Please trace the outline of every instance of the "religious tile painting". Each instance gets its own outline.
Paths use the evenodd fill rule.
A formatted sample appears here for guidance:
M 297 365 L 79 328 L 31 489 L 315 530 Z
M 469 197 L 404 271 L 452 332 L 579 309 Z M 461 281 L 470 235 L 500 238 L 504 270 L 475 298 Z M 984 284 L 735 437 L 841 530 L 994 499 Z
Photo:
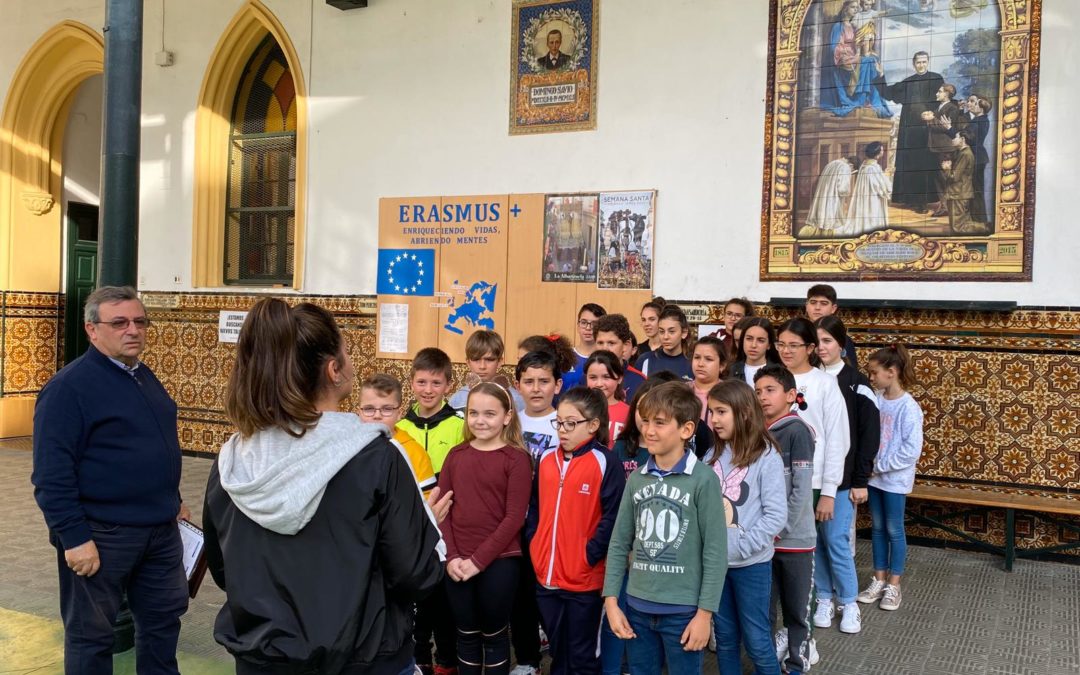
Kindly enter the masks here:
M 769 89 L 763 193 L 761 273 L 762 280 L 1030 280 L 1034 218 L 1036 117 L 1041 0 L 771 0 Z

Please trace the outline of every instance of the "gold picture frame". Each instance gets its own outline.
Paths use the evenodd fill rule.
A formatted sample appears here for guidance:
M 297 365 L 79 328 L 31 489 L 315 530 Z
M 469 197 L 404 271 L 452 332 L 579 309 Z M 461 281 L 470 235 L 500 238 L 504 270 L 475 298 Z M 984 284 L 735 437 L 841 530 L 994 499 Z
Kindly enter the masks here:
M 761 280 L 964 280 L 1031 281 L 1032 266 L 1041 0 L 770 0 L 769 59 L 761 227 L 760 274 Z M 920 80 L 928 90 L 938 86 L 934 101 L 895 102 Z M 960 136 L 975 162 L 966 179 L 959 168 L 963 163 Z M 953 143 L 953 149 L 934 148 L 934 141 Z M 906 119 L 904 105 L 911 115 L 921 109 L 920 118 Z M 852 177 L 845 184 L 845 161 Z

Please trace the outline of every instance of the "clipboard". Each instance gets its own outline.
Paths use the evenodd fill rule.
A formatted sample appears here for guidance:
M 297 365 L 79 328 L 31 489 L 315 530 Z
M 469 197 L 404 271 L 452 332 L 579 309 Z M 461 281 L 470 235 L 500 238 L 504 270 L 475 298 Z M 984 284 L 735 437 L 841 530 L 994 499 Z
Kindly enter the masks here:
M 180 520 L 178 525 L 183 545 L 183 562 L 185 574 L 188 581 L 189 598 L 195 598 L 207 570 L 204 533 L 201 529 L 186 520 Z

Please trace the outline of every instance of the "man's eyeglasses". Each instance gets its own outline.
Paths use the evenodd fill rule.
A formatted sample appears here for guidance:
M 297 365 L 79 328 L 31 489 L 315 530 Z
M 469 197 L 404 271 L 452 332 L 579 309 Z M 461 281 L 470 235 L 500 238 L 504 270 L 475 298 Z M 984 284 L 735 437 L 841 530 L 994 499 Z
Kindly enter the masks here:
M 106 325 L 116 331 L 121 331 L 126 329 L 131 323 L 139 330 L 143 330 L 147 329 L 151 322 L 147 317 L 138 317 L 133 319 L 119 318 L 108 321 L 96 321 L 92 323 Z
M 569 433 L 572 433 L 578 424 L 585 423 L 593 420 L 591 419 L 572 420 L 565 420 L 551 419 L 551 426 L 557 431 L 564 430 Z
M 373 417 L 377 416 L 382 417 L 389 417 L 396 413 L 399 409 L 399 406 L 391 406 L 387 405 L 382 407 L 368 406 L 360 407 L 360 413 L 366 417 Z
M 797 349 L 807 347 L 807 343 L 792 343 L 776 342 L 775 347 L 780 351 L 793 351 Z

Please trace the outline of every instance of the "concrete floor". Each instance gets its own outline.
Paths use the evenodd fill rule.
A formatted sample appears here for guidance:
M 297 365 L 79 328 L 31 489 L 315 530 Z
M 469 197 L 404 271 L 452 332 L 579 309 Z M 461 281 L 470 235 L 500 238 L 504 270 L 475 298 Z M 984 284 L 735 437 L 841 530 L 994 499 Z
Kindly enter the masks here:
M 1080 566 L 1020 560 L 1012 574 L 1002 572 L 1000 559 L 988 555 L 912 546 L 910 550 L 902 609 L 893 613 L 865 608 L 862 634 L 851 636 L 842 634 L 835 628 L 816 632 L 822 660 L 813 672 L 840 675 L 902 674 L 953 675 L 961 673 L 1016 675 L 1077 675 L 1080 666 Z M 0 575 L 0 673 L 62 673 L 62 630 L 59 623 L 55 552 L 48 542 L 44 521 L 32 497 L 30 440 L 0 441 Z M 231 658 L 212 638 L 212 624 L 225 596 L 208 578 L 184 618 L 179 647 L 183 673 L 233 673 Z M 198 522 L 210 460 L 185 457 L 182 491 Z M 856 559 L 862 584 L 870 564 L 869 541 L 859 541 Z M 117 673 L 133 673 L 133 651 L 115 658 Z M 703 672 L 716 673 L 715 660 L 709 654 Z

